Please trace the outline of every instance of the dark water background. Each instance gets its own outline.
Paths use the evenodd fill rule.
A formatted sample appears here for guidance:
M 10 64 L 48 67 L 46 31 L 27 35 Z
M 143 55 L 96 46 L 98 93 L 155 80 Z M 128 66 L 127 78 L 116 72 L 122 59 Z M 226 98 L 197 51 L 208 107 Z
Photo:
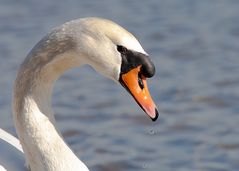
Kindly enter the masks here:
M 225 171 L 239 171 L 239 0 L 151 0 L 147 1 L 105 0 L 82 1 L 72 0 L 68 1 L 62 0 L 51 1 L 47 0 L 32 1 L 28 0 L 0 0 L 0 127 L 15 134 L 11 112 L 11 95 L 14 78 L 18 67 L 32 47 L 52 28 L 72 19 L 89 16 L 96 16 L 111 19 L 128 29 L 138 37 L 144 48 L 151 56 L 157 68 L 156 76 L 148 81 L 152 94 L 157 104 L 161 114 L 158 121 L 154 124 L 150 121 L 127 93 L 119 86 L 96 73 L 90 68 L 86 67 L 69 71 L 59 80 L 55 88 L 53 102 L 58 124 L 71 147 L 89 167 L 93 171 Z

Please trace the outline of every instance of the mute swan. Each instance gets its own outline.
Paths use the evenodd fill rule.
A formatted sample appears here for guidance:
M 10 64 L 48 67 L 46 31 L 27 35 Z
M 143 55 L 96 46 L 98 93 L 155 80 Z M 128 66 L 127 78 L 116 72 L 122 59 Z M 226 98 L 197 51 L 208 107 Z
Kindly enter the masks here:
M 149 116 L 154 122 L 158 116 L 157 109 L 149 93 L 146 82 L 146 78 L 152 77 L 155 72 L 155 68 L 148 56 L 134 36 L 118 25 L 109 20 L 97 18 L 83 18 L 70 21 L 54 29 L 35 45 L 22 64 L 18 72 L 14 88 L 13 109 L 15 125 L 22 149 L 18 141 L 12 136 L 1 130 L 0 135 L 0 149 L 0 169 L 13 170 L 28 170 L 23 167 L 23 157 L 22 148 L 23 149 L 27 164 L 31 171 L 89 171 L 84 163 L 80 161 L 68 146 L 64 140 L 55 125 L 55 120 L 51 105 L 51 96 L 54 83 L 65 71 L 73 67 L 78 67 L 87 64 L 93 67 L 96 71 L 113 80 L 120 83 L 133 97 L 139 105 Z M 19 153 L 19 160 L 15 159 L 16 154 L 10 158 L 3 160 L 10 147 Z

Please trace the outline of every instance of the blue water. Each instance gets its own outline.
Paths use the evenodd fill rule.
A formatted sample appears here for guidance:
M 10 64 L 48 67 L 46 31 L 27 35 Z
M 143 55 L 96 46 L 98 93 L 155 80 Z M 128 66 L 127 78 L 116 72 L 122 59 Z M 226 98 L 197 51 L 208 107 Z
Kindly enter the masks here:
M 157 68 L 156 76 L 148 81 L 151 92 L 157 104 L 161 114 L 157 123 L 152 123 L 146 116 L 123 88 L 97 74 L 91 68 L 86 67 L 69 71 L 58 81 L 54 91 L 53 104 L 58 124 L 66 140 L 77 154 L 89 167 L 93 171 L 193 171 L 239 171 L 239 35 L 239 1 L 235 0 L 153 0 L 147 1 L 105 0 L 97 1 L 57 0 L 53 1 L 45 0 L 38 1 L 0 0 L 0 127 L 15 134 L 12 118 L 11 101 L 13 81 L 19 65 L 33 46 L 52 28 L 72 19 L 89 16 L 96 16 L 111 19 L 133 32 L 139 39 L 145 50 L 149 53 Z

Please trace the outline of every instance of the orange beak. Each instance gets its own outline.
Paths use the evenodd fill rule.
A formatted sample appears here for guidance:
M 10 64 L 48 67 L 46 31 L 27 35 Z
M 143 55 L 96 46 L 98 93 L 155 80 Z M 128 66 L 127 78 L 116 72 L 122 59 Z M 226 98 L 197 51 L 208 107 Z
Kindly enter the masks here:
M 153 121 L 156 121 L 158 117 L 158 111 L 154 102 L 151 97 L 147 86 L 146 77 L 145 77 L 142 75 L 140 73 L 141 66 L 139 66 L 135 68 L 126 73 L 121 75 L 121 83 L 129 92 L 134 98 L 139 105 L 149 116 Z

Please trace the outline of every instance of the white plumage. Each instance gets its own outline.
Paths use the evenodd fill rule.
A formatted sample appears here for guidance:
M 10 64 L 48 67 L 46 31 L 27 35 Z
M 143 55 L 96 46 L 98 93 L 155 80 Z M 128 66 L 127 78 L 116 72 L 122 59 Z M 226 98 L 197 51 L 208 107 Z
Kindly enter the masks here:
M 28 170 L 24 165 L 23 151 L 26 158 L 27 165 L 30 165 L 32 171 L 89 171 L 84 163 L 80 161 L 67 145 L 55 125 L 55 121 L 54 114 L 51 108 L 51 96 L 54 83 L 60 76 L 64 72 L 70 68 L 88 64 L 101 74 L 118 82 L 120 72 L 121 58 L 120 53 L 116 50 L 116 45 L 122 45 L 132 50 L 146 54 L 141 46 L 134 36 L 116 24 L 108 20 L 96 18 L 87 18 L 83 19 L 74 20 L 54 29 L 47 35 L 34 47 L 20 67 L 15 83 L 13 104 L 15 125 L 22 147 L 22 149 L 17 139 L 0 129 L 0 166 L 0 171 L 5 169 L 10 171 L 19 170 Z

